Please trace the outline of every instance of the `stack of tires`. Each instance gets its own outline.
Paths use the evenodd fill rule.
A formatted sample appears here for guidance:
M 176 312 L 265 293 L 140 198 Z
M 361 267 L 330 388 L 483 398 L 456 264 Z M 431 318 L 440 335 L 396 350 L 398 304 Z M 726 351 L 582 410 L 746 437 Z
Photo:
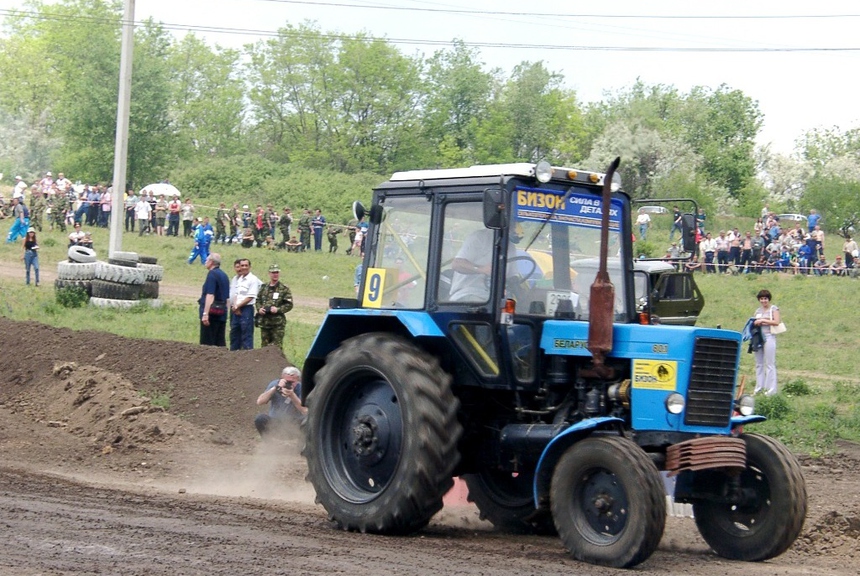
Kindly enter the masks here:
M 95 277 L 96 254 L 93 249 L 80 246 L 71 246 L 68 252 L 68 260 L 58 262 L 57 269 L 57 279 L 55 283 L 55 290 L 61 290 L 71 288 L 82 288 L 88 296 L 92 296 L 92 282 Z
M 130 308 L 140 303 L 144 299 L 146 304 L 156 307 L 161 305 L 161 301 L 157 299 L 158 293 L 158 283 L 163 275 L 163 267 L 152 264 L 140 263 L 141 257 L 132 252 L 117 252 L 113 253 L 107 262 L 96 261 L 90 301 L 91 305 L 102 308 Z M 154 290 L 152 278 L 157 276 L 158 280 L 154 282 Z

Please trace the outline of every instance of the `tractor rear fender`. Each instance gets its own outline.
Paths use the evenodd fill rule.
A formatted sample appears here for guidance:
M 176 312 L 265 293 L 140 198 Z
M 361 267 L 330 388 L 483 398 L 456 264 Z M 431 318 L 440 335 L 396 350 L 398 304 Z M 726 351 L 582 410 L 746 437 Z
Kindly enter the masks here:
M 399 335 L 405 338 L 422 340 L 444 338 L 444 333 L 426 312 L 414 311 L 356 309 L 333 309 L 328 312 L 315 337 L 305 361 L 302 377 L 302 393 L 305 397 L 314 387 L 313 376 L 324 365 L 326 356 L 350 338 L 374 332 L 381 332 Z
M 623 420 L 616 417 L 599 417 L 581 421 L 571 426 L 553 438 L 545 448 L 537 464 L 534 477 L 534 488 L 535 504 L 538 509 L 549 507 L 549 500 L 550 482 L 557 462 L 567 449 L 575 443 L 589 436 L 594 431 L 600 429 L 615 429 L 617 424 L 622 424 Z

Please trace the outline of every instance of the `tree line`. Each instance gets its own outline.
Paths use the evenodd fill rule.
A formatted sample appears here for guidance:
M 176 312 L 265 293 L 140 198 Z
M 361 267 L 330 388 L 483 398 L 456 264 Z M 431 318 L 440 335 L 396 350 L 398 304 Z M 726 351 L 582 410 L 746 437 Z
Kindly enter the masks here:
M 800 210 L 806 200 L 831 204 L 847 183 L 857 182 L 857 132 L 812 131 L 799 140 L 797 154 L 787 158 L 756 148 L 755 140 L 764 118 L 757 102 L 731 86 L 693 87 L 689 92 L 639 81 L 595 103 L 582 104 L 561 73 L 547 69 L 543 62 L 519 62 L 509 73 L 485 67 L 479 51 L 458 40 L 429 56 L 406 55 L 388 41 L 366 35 L 325 32 L 316 23 L 284 24 L 275 36 L 237 50 L 211 46 L 191 33 L 177 40 L 159 23 L 149 20 L 136 27 L 134 54 L 128 168 L 129 185 L 135 187 L 166 178 L 200 196 L 255 194 L 278 202 L 287 192 L 279 187 L 288 176 L 303 177 L 297 188 L 309 197 L 361 195 L 394 170 L 543 160 L 600 171 L 618 154 L 625 188 L 634 197 L 692 197 L 709 210 L 755 214 L 763 203 Z M 33 1 L 5 20 L 0 43 L 0 171 L 29 174 L 53 167 L 86 182 L 111 181 L 120 55 L 120 0 Z M 228 179 L 221 172 L 238 165 L 264 170 L 256 175 L 230 169 Z M 340 174 L 337 187 L 313 174 Z

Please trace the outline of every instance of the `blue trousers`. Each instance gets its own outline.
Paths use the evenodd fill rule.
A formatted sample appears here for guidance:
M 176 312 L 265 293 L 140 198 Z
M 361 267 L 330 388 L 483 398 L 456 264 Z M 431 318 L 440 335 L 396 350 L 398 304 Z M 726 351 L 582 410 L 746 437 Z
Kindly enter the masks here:
M 16 240 L 20 237 L 21 238 L 25 237 L 29 226 L 29 218 L 24 218 L 23 224 L 20 218 L 16 218 L 13 222 L 11 227 L 7 236 L 6 242 L 10 243 Z
M 230 351 L 253 349 L 254 325 L 254 307 L 251 305 L 242 307 L 238 315 L 231 312 L 230 321 Z
M 35 270 L 35 284 L 38 286 L 40 282 L 39 273 L 39 267 L 38 252 L 35 250 L 26 250 L 24 256 L 24 260 L 26 272 L 26 284 L 30 285 L 30 273 L 31 265 Z
M 196 244 L 192 250 L 189 256 L 188 263 L 192 264 L 199 255 L 201 262 L 204 266 L 207 258 L 208 260 L 209 250 L 209 244 L 199 245 Z

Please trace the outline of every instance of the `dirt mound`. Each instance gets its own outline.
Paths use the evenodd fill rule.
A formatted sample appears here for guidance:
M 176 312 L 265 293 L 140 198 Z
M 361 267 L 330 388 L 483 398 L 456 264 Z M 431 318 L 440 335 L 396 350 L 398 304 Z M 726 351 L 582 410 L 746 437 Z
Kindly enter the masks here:
M 121 376 L 92 366 L 79 367 L 75 362 L 57 363 L 53 370 L 53 378 L 46 381 L 37 389 L 25 391 L 8 403 L 18 408 L 21 413 L 50 427 L 64 428 L 70 433 L 85 439 L 100 447 L 103 453 L 109 453 L 116 448 L 132 450 L 141 444 L 181 441 L 183 430 L 187 429 L 193 433 L 197 427 L 185 423 L 177 416 L 167 413 L 163 406 L 152 405 L 151 399 L 138 393 L 132 384 Z
M 272 347 L 248 351 L 232 352 L 223 349 L 176 342 L 125 338 L 105 333 L 56 328 L 33 322 L 14 322 L 0 317 L 0 395 L 0 402 L 8 402 L 22 393 L 31 392 L 43 397 L 50 392 L 44 388 L 54 383 L 53 367 L 67 363 L 75 363 L 78 371 L 87 366 L 102 370 L 101 377 L 92 372 L 92 377 L 109 379 L 107 372 L 127 382 L 133 392 L 152 398 L 158 396 L 168 403 L 168 411 L 195 425 L 214 428 L 227 438 L 253 436 L 252 417 L 259 411 L 255 399 L 288 362 L 281 351 Z M 91 434 L 93 430 L 82 430 L 82 434 Z

